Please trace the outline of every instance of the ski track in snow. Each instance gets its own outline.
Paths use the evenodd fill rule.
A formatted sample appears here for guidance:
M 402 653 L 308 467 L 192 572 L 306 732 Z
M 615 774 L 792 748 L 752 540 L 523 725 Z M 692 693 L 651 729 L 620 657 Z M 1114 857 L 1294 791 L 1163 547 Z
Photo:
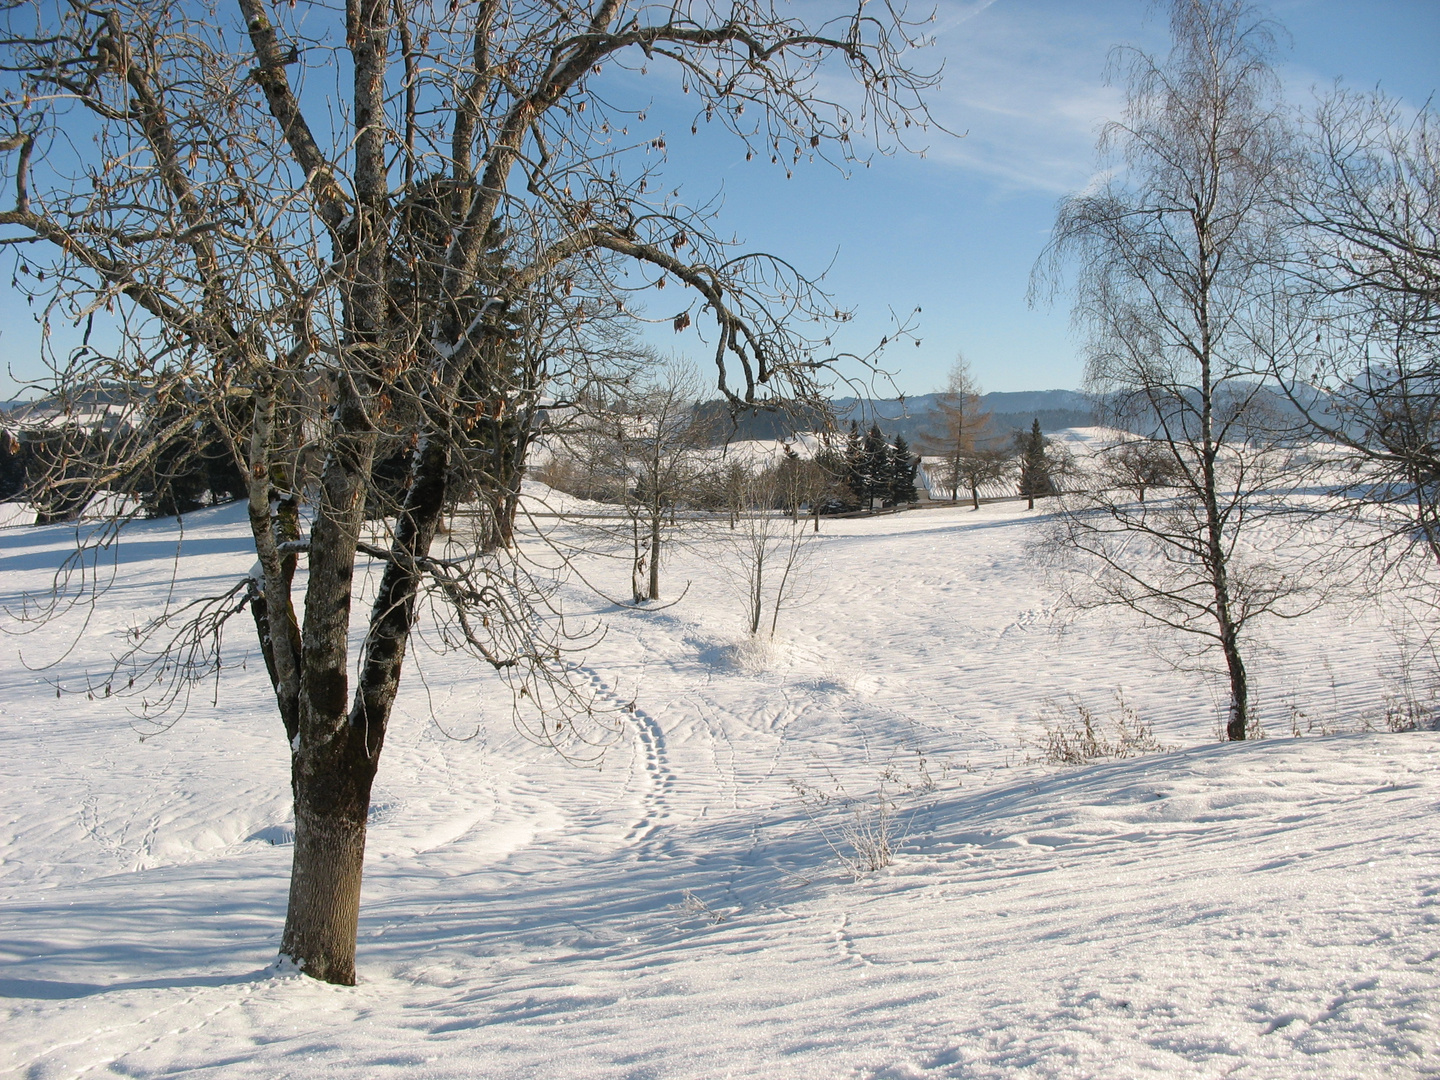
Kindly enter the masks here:
M 173 521 L 137 525 L 77 651 L 45 673 L 11 662 L 0 675 L 0 1077 L 148 1076 L 523 1077 L 1348 1077 L 1440 1075 L 1436 1022 L 1440 911 L 1440 735 L 1374 733 L 1395 658 L 1385 615 L 1338 609 L 1272 628 L 1252 654 L 1260 706 L 1272 739 L 1242 747 L 1215 745 L 1215 681 L 1173 670 L 1133 625 L 1087 621 L 1060 633 L 1025 547 L 1031 515 L 1006 504 L 824 524 L 808 601 L 781 615 L 781 641 L 767 659 L 745 659 L 738 606 L 714 566 L 721 549 L 696 544 L 665 563 L 663 586 L 681 601 L 659 612 L 611 607 L 571 585 L 567 599 L 608 627 L 576 673 L 621 736 L 599 767 L 577 767 L 519 736 L 490 675 L 417 649 L 375 784 L 359 940 L 360 986 L 338 989 L 272 970 L 290 864 L 287 756 L 255 649 L 234 632 L 220 685 L 199 690 L 188 714 L 163 734 L 128 716 L 123 699 L 54 694 L 85 685 L 85 665 L 164 599 L 173 566 L 182 601 L 246 571 L 243 508 L 193 514 L 178 547 Z M 1173 752 L 1058 771 L 1032 761 L 1042 702 L 1076 696 L 1105 717 L 1117 689 Z M 854 880 L 835 857 L 852 814 L 872 814 L 882 788 L 897 803 L 897 863 Z M 53 527 L 0 534 L 5 600 L 44 583 L 73 533 Z M 74 618 L 9 641 L 32 665 L 64 653 Z M 624 566 L 596 562 L 586 573 L 623 585 Z

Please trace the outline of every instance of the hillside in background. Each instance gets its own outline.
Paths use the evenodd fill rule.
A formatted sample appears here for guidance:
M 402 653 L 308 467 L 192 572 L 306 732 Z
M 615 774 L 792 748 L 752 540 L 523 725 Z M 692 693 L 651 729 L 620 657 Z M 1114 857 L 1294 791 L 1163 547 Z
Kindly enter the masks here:
M 1072 390 L 1022 391 L 983 394 L 982 405 L 992 416 L 990 428 L 994 440 L 1007 441 L 1015 430 L 1028 430 L 1035 418 L 1040 420 L 1043 431 L 1050 433 L 1074 427 L 1085 427 L 1095 423 L 1093 406 L 1087 395 Z M 864 399 L 845 397 L 832 400 L 832 408 L 843 429 L 853 420 L 864 429 L 877 422 L 888 436 L 902 435 L 913 444 L 940 427 L 936 412 L 937 393 L 899 399 Z M 799 431 L 810 431 L 819 426 L 818 416 L 808 411 L 795 415 L 774 411 L 750 411 L 732 420 L 725 402 L 707 402 L 701 408 L 715 417 L 718 435 L 732 439 L 784 439 Z
M 989 435 L 993 443 L 1008 443 L 1015 431 L 1028 431 L 1034 420 L 1039 419 L 1043 433 L 1051 434 L 1072 428 L 1085 428 L 1097 424 L 1095 400 L 1082 392 L 1067 390 L 997 392 L 981 395 L 982 407 L 990 413 Z M 843 432 L 852 420 L 864 429 L 877 422 L 887 436 L 903 435 L 914 446 L 922 445 L 927 432 L 938 434 L 943 426 L 937 412 L 938 393 L 895 399 L 836 398 L 830 405 Z M 820 424 L 814 413 L 749 412 L 732 421 L 724 403 L 716 401 L 701 407 L 715 413 L 719 438 L 744 439 L 784 439 L 799 431 L 815 430 Z M 1268 416 L 1281 425 L 1299 427 L 1302 417 L 1295 405 L 1275 388 L 1237 380 L 1218 395 L 1220 402 L 1237 393 L 1256 400 L 1250 411 Z M 1305 387 L 1306 407 L 1313 416 L 1342 426 L 1344 422 L 1328 405 L 1321 391 Z M 1153 431 L 1157 421 L 1134 415 L 1127 424 L 1138 435 Z M 1111 426 L 1120 423 L 1112 417 Z
M 1039 419 L 1043 431 L 1050 433 L 1073 427 L 1084 427 L 1094 423 L 1094 412 L 1090 399 L 1076 390 L 1049 390 L 1045 391 L 997 392 L 981 395 L 982 407 L 991 414 L 990 430 L 992 439 L 1004 441 L 1016 430 L 1029 430 L 1034 419 Z M 877 422 L 888 435 L 901 435 L 915 444 L 928 432 L 938 432 L 940 425 L 936 412 L 937 393 L 895 400 L 836 399 L 834 409 L 843 424 L 853 419 L 865 426 Z

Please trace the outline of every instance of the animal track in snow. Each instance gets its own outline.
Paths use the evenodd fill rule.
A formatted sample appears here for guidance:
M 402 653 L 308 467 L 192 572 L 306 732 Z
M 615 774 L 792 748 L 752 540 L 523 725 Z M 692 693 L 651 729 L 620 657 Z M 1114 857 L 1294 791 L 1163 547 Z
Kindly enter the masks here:
M 664 731 L 656 720 L 637 705 L 634 699 L 625 701 L 595 670 L 581 664 L 577 669 L 587 677 L 596 697 L 614 703 L 615 711 L 625 718 L 635 735 L 639 751 L 639 770 L 646 780 L 640 799 L 640 818 L 631 825 L 625 836 L 627 842 L 640 843 L 650 839 L 659 830 L 662 819 L 667 816 L 666 796 L 674 788 L 674 777 L 668 763 Z

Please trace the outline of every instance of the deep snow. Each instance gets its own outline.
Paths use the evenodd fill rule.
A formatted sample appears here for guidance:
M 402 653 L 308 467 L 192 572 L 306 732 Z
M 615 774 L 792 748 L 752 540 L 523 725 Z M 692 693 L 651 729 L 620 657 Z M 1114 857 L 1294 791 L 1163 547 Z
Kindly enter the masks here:
M 287 750 L 244 619 L 232 628 L 227 670 L 168 731 L 132 720 L 120 699 L 73 693 L 142 612 L 232 581 L 249 569 L 243 509 L 228 507 L 169 522 L 133 526 L 102 603 L 8 640 L 0 693 L 0 1075 L 435 1077 L 1360 1077 L 1437 1075 L 1439 734 L 1375 731 L 1395 684 L 1395 604 L 1337 608 L 1271 630 L 1251 658 L 1269 740 L 1239 747 L 1216 744 L 1217 684 L 1170 667 L 1148 631 L 1120 622 L 1083 621 L 1056 635 L 1046 587 L 1025 547 L 1035 515 L 1009 503 L 824 523 L 806 604 L 781 615 L 781 641 L 768 658 L 747 658 L 715 544 L 677 550 L 662 580 L 675 605 L 654 612 L 616 608 L 571 582 L 566 604 L 607 626 L 579 672 L 623 734 L 599 769 L 574 766 L 518 737 L 491 679 L 418 646 L 376 782 L 360 933 L 360 986 L 337 989 L 273 969 L 289 871 Z M 1045 702 L 1074 694 L 1105 715 L 1117 688 L 1172 752 L 1061 770 L 1033 760 Z M 7 603 L 46 583 L 74 535 L 63 527 L 0 530 L 0 589 Z M 896 804 L 897 862 L 855 879 L 843 868 L 845 797 L 868 816 L 881 788 Z M 629 578 L 623 561 L 590 556 L 586 575 L 620 593 Z

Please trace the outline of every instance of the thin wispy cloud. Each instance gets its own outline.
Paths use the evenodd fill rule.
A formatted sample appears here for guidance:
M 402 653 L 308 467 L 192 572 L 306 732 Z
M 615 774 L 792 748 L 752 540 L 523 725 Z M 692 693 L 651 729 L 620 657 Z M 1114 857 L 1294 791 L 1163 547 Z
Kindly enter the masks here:
M 989 9 L 997 0 L 969 0 L 969 2 L 961 2 L 949 4 L 936 12 L 935 27 L 935 34 L 943 34 Z
M 997 2 L 956 5 L 938 16 L 937 50 L 945 56 L 945 82 L 933 103 L 938 120 L 964 138 L 934 140 L 929 155 L 940 161 L 990 178 L 1009 188 L 1059 194 L 1084 186 L 1095 166 L 1094 145 L 1100 125 L 1119 114 L 1123 93 L 1102 80 L 1107 56 L 1121 26 L 1132 31 L 1137 23 L 1109 10 L 1104 17 L 1072 5 Z

